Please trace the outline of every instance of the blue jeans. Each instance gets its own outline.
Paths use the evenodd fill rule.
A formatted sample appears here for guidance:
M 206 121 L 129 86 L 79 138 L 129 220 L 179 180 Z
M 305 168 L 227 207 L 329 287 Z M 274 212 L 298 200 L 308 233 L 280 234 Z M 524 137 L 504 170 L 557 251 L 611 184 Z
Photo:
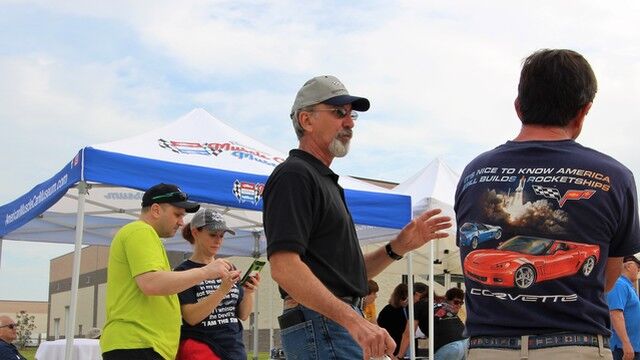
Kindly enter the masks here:
M 350 359 L 363 359 L 363 353 L 360 347 L 353 339 L 346 329 L 333 321 L 312 310 L 298 304 L 296 308 L 284 310 L 285 313 L 294 309 L 300 309 L 303 313 L 306 321 L 281 330 L 281 336 L 283 349 L 287 360 L 327 360 Z M 354 307 L 354 310 L 362 314 L 360 310 Z
M 434 357 L 435 360 L 462 360 L 466 358 L 466 353 L 468 348 L 469 342 L 468 338 L 449 343 L 441 347 L 435 352 Z

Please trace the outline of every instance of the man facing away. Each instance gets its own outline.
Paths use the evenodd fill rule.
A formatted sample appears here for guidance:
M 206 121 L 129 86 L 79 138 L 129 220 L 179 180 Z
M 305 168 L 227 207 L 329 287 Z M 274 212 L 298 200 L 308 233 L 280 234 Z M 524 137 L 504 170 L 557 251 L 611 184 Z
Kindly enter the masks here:
M 607 301 L 609 308 L 613 332 L 611 340 L 611 348 L 614 360 L 635 360 L 640 359 L 640 302 L 636 288 L 637 281 L 640 268 L 640 261 L 634 256 L 626 256 L 623 260 L 622 275 L 617 280 L 612 290 L 607 293 Z
M 5 360 L 26 360 L 26 358 L 19 353 L 17 349 L 13 343 L 17 338 L 17 324 L 8 316 L 0 316 L 0 359 Z
M 465 276 L 467 312 L 466 331 L 470 339 L 469 359 L 594 359 L 611 358 L 609 347 L 609 313 L 603 292 L 612 287 L 620 272 L 622 257 L 640 251 L 636 187 L 632 173 L 613 158 L 575 142 L 580 133 L 597 91 L 596 78 L 588 62 L 577 52 L 569 50 L 540 50 L 529 56 L 523 63 L 515 109 L 523 125 L 515 139 L 477 157 L 465 168 L 457 188 L 455 205 L 461 258 Z
M 177 272 L 172 272 L 163 243 L 160 239 L 173 237 L 178 229 L 184 225 L 183 220 L 186 213 L 196 212 L 201 205 L 188 201 L 188 196 L 175 185 L 169 184 L 157 184 L 146 191 L 143 196 L 140 219 L 124 226 L 116 233 L 110 248 L 107 275 L 106 304 L 106 320 L 100 341 L 104 360 L 145 359 L 153 360 L 174 359 L 178 349 L 181 321 L 180 305 L 176 294 L 205 280 L 219 278 L 230 272 L 232 265 L 223 260 L 217 260 L 200 268 Z
M 341 82 L 333 76 L 318 76 L 306 82 L 297 94 L 291 113 L 292 122 L 299 141 L 299 148 L 291 151 L 287 160 L 276 168 L 267 182 L 264 192 L 264 223 L 268 246 L 267 251 L 273 279 L 279 284 L 285 309 L 279 320 L 284 351 L 287 359 L 367 359 L 393 353 L 396 345 L 386 331 L 363 317 L 360 308 L 362 299 L 367 293 L 367 281 L 403 255 L 433 239 L 445 237 L 443 230 L 451 226 L 449 217 L 436 216 L 441 210 L 427 212 L 410 223 L 386 246 L 364 256 L 361 251 L 351 216 L 345 203 L 343 190 L 338 183 L 338 176 L 329 167 L 333 159 L 347 155 L 358 111 L 369 110 L 369 101 L 361 97 L 351 96 Z

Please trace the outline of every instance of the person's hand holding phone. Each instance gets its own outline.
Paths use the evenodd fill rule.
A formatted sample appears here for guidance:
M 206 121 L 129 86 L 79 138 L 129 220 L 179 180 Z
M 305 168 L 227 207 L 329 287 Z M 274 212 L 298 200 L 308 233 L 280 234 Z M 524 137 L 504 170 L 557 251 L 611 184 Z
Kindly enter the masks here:
M 207 279 L 222 279 L 227 276 L 238 277 L 240 276 L 240 271 L 235 269 L 234 265 L 228 261 L 224 259 L 216 259 L 208 264 L 201 268 L 206 272 Z
M 228 293 L 233 286 L 240 278 L 240 271 L 238 270 L 231 270 L 221 277 L 222 282 L 221 283 L 218 289 L 219 291 L 223 291 L 224 293 Z
M 260 281 L 260 275 L 261 274 L 257 273 L 253 276 L 250 276 L 242 285 L 245 291 L 245 293 L 250 294 L 254 293 L 257 289 L 259 285 Z

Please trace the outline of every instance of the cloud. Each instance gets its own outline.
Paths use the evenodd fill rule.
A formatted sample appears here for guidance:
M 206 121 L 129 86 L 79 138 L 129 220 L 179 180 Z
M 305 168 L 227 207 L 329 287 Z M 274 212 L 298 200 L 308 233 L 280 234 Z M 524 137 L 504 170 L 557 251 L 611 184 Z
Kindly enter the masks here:
M 6 202 L 26 190 L 23 186 L 41 182 L 58 170 L 83 147 L 94 143 L 109 141 L 141 133 L 164 118 L 157 115 L 163 89 L 135 82 L 131 67 L 127 61 L 109 64 L 91 63 L 73 67 L 64 61 L 41 54 L 29 54 L 21 56 L 0 56 L 0 76 L 3 80 L 0 84 L 0 118 L 3 124 L 0 140 L 6 148 L 11 150 L 11 156 L 3 156 L 0 164 L 15 171 L 12 184 L 3 195 L 12 197 L 2 199 Z M 128 68 L 128 75 L 122 75 L 123 68 Z

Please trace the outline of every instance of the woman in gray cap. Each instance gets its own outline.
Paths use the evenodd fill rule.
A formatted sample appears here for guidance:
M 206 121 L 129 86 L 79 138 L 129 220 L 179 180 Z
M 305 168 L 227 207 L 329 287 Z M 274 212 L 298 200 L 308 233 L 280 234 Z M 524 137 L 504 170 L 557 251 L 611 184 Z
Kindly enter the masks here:
M 230 271 L 229 276 L 214 280 L 206 280 L 179 294 L 183 320 L 180 345 L 177 360 L 214 359 L 246 360 L 247 357 L 242 338 L 242 324 L 239 319 L 246 320 L 251 312 L 253 305 L 253 294 L 259 285 L 260 279 L 258 274 L 241 286 L 236 284 L 240 276 L 240 271 Z M 193 255 L 174 269 L 180 271 L 201 267 L 213 261 L 223 242 L 225 233 L 236 235 L 234 231 L 228 228 L 221 214 L 212 209 L 200 209 L 189 224 L 185 225 L 182 232 L 184 238 L 193 245 Z

